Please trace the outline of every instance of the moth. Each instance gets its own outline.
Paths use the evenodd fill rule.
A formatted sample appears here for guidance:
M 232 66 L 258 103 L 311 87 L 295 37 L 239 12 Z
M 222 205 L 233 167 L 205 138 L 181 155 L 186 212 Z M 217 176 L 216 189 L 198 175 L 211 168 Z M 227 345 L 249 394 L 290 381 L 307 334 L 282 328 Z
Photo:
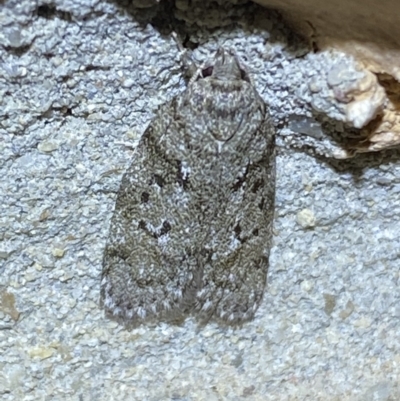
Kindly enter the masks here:
M 252 319 L 261 302 L 266 285 L 274 209 L 275 187 L 275 131 L 266 105 L 255 88 L 246 69 L 233 51 L 221 48 L 215 54 L 212 65 L 197 72 L 191 79 L 185 92 L 159 108 L 156 116 L 143 135 L 135 151 L 133 161 L 123 177 L 118 193 L 108 239 L 104 254 L 101 287 L 101 303 L 108 316 L 129 325 L 136 325 L 151 321 L 180 322 L 190 314 L 203 324 L 211 320 L 230 325 L 238 325 Z

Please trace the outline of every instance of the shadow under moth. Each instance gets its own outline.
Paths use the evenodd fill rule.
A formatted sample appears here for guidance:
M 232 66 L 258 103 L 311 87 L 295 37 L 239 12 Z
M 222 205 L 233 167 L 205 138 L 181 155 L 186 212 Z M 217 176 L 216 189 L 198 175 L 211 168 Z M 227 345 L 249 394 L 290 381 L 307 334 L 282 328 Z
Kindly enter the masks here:
M 109 317 L 133 326 L 150 321 L 177 322 L 192 314 L 202 324 L 212 320 L 231 325 L 238 325 L 253 318 L 265 291 L 274 209 L 275 185 L 275 150 L 274 129 L 266 105 L 257 92 L 247 72 L 233 52 L 220 48 L 216 53 L 212 66 L 197 72 L 191 79 L 185 92 L 159 108 L 156 116 L 143 135 L 135 152 L 133 161 L 123 177 L 118 194 L 107 243 L 104 254 L 101 287 L 101 303 Z

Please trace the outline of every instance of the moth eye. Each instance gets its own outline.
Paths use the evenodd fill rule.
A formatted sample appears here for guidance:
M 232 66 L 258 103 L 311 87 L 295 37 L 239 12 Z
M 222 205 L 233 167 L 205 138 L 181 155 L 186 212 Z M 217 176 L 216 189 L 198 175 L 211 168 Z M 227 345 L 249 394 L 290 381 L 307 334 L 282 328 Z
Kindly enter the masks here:
M 201 73 L 202 77 L 205 78 L 211 76 L 213 71 L 213 67 L 211 66 L 209 67 L 208 67 L 202 70 Z

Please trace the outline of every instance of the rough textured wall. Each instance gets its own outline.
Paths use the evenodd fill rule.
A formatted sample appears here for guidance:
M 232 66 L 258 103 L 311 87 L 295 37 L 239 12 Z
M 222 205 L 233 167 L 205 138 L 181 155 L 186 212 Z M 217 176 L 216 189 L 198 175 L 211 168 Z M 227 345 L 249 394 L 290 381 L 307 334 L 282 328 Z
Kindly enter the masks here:
M 288 29 L 279 15 L 249 2 L 194 1 L 119 3 L 96 0 L 37 2 L 27 1 L 3 1 L 0 10 L 0 208 L 0 399 L 5 400 L 291 400 L 399 400 L 400 313 L 399 272 L 400 164 L 397 150 L 357 155 L 361 126 L 380 112 L 380 98 L 386 95 L 374 74 L 342 51 L 315 52 Z M 234 49 L 249 67 L 257 89 L 268 104 L 278 132 L 277 189 L 273 244 L 268 277 L 268 289 L 255 320 L 237 329 L 209 325 L 199 330 L 190 319 L 179 327 L 162 324 L 129 331 L 105 318 L 98 304 L 102 257 L 116 194 L 124 170 L 131 163 L 132 151 L 158 106 L 182 91 L 186 84 L 177 46 L 170 35 L 174 29 L 199 64 L 209 59 L 220 45 Z

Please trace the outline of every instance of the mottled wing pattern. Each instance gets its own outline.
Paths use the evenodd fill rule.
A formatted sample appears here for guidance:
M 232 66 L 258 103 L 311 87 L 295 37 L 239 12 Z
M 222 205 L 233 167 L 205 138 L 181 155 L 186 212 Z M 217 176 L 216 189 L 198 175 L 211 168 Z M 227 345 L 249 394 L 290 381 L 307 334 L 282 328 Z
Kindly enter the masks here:
M 238 176 L 233 185 L 226 189 L 219 203 L 215 202 L 215 215 L 209 227 L 209 240 L 206 246 L 211 256 L 208 261 L 203 261 L 204 270 L 202 286 L 197 295 L 196 311 L 203 322 L 214 319 L 231 324 L 239 324 L 252 319 L 262 299 L 266 285 L 269 253 L 271 244 L 275 191 L 275 140 L 273 127 L 268 117 L 259 128 L 258 136 L 261 141 L 260 145 L 266 152 L 256 161 L 246 165 L 243 175 Z
M 118 195 L 104 256 L 101 301 L 109 316 L 133 325 L 153 319 L 177 322 L 191 312 L 203 323 L 213 319 L 230 324 L 239 324 L 252 319 L 259 305 L 265 289 L 274 209 L 275 171 L 274 129 L 264 103 L 234 55 L 221 49 L 217 53 L 214 66 L 209 74 L 204 73 L 191 81 L 187 90 L 168 105 L 163 106 L 141 140 L 132 164 L 124 175 Z
M 193 249 L 185 248 L 181 238 L 186 234 L 181 230 L 190 226 L 183 211 L 189 201 L 184 188 L 185 183 L 178 160 L 171 159 L 157 147 L 164 133 L 173 130 L 176 103 L 173 102 L 160 108 L 158 115 L 164 118 L 157 118 L 144 134 L 136 150 L 132 164 L 124 174 L 118 194 L 103 261 L 103 274 L 101 290 L 101 301 L 108 314 L 118 320 L 135 323 L 151 320 L 155 316 L 160 319 L 180 319 L 182 314 L 193 301 L 194 295 L 194 268 Z M 195 230 L 196 222 L 192 223 Z

